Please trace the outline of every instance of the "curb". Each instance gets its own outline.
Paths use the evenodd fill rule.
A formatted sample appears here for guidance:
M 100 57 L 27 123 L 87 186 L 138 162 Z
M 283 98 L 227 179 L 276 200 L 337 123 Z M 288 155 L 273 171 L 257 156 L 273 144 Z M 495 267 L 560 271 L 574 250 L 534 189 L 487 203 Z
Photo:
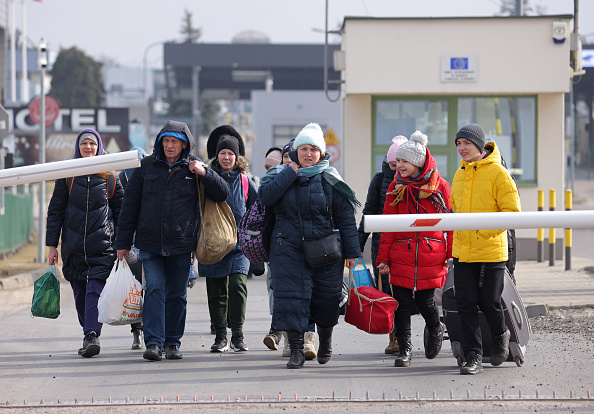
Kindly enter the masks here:
M 23 273 L 0 279 L 0 290 L 7 290 L 20 288 L 32 286 L 37 279 L 46 272 L 47 266 L 30 272 Z

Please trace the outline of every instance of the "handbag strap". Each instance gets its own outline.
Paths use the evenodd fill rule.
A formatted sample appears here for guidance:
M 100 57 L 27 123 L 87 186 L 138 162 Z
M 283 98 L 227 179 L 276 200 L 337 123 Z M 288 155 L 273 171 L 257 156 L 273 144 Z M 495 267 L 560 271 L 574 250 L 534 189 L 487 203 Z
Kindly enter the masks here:
M 322 187 L 326 200 L 326 208 L 330 221 L 332 229 L 334 230 L 334 224 L 332 214 L 332 207 L 329 202 L 329 200 L 327 194 L 325 190 L 324 180 L 325 179 L 321 178 Z M 296 200 L 297 210 L 300 226 L 302 238 L 302 241 L 305 241 L 304 237 L 304 233 L 302 224 L 302 220 L 300 212 L 300 204 L 299 206 L 298 192 L 299 188 L 296 184 Z
M 198 207 L 200 219 L 200 223 L 199 230 L 203 235 L 204 233 L 203 218 L 203 212 L 204 204 L 203 206 L 204 194 L 204 188 L 203 184 L 199 181 L 197 177 L 195 178 L 196 182 L 198 191 Z

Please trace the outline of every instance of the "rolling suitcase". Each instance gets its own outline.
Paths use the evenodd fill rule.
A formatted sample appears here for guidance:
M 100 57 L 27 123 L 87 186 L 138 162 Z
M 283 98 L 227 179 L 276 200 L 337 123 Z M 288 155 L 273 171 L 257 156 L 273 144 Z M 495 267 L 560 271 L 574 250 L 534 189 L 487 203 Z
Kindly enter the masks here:
M 506 324 L 511 334 L 510 340 L 508 361 L 515 362 L 517 366 L 522 366 L 525 359 L 526 347 L 530 337 L 531 329 L 525 307 L 506 267 L 505 272 L 504 287 L 502 295 L 502 303 L 504 310 Z M 453 354 L 460 367 L 465 361 L 462 345 L 463 340 L 455 295 L 453 265 L 450 265 L 443 292 L 442 305 L 444 320 L 451 344 Z M 483 344 L 483 359 L 489 362 L 491 351 L 491 331 L 483 313 L 479 310 L 479 318 Z

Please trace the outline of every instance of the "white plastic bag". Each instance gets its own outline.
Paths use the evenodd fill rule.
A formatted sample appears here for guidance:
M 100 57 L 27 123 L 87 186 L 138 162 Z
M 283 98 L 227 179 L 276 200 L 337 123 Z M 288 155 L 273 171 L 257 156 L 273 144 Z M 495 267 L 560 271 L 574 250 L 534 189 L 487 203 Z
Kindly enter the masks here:
M 121 261 L 117 259 L 107 280 L 98 302 L 98 321 L 102 323 L 106 323 L 110 325 L 122 325 L 136 323 L 142 321 L 142 309 L 143 305 L 142 288 L 141 283 L 136 280 L 125 260 Z

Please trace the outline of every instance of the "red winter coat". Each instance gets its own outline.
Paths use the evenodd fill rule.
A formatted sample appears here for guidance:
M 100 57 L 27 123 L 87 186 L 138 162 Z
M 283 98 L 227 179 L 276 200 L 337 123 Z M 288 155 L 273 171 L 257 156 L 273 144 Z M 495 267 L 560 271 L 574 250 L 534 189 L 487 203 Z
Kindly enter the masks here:
M 382 232 L 377 260 L 377 265 L 384 261 L 390 268 L 390 284 L 414 290 L 424 290 L 443 287 L 447 273 L 447 259 L 452 258 L 452 232 L 447 232 L 447 238 L 443 231 L 426 231 L 422 232 Z M 384 207 L 383 214 L 443 213 L 427 198 L 418 198 L 419 191 L 413 190 L 421 206 L 419 206 L 407 195 L 395 206 L 390 205 L 396 197 L 392 194 L 396 184 L 397 175 L 388 190 Z M 437 182 L 437 190 L 441 192 L 447 210 L 451 212 L 450 197 L 451 190 L 447 181 L 439 176 Z M 427 172 L 436 166 L 435 160 L 427 149 L 427 160 L 422 172 L 418 177 L 423 177 Z M 434 174 L 439 174 L 436 169 Z

